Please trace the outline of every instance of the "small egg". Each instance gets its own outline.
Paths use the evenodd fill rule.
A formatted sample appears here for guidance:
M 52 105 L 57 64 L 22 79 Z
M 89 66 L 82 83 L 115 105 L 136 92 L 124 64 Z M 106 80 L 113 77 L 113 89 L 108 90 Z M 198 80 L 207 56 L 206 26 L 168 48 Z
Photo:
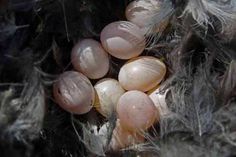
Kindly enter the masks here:
M 152 101 L 147 94 L 144 93 L 140 91 L 134 90 L 133 91 L 129 91 L 122 95 L 118 102 L 116 110 L 117 112 L 118 117 L 120 120 L 121 125 L 126 129 L 135 132 L 143 131 L 149 128 L 156 120 L 158 112 Z
M 113 56 L 120 59 L 129 59 L 137 56 L 141 54 L 145 47 L 145 39 L 144 34 L 138 26 L 130 22 L 126 21 L 119 21 L 108 24 L 103 30 L 102 30 L 100 38 L 102 44 L 105 50 Z
M 97 79 L 102 77 L 106 75 L 109 69 L 109 59 L 108 54 L 103 48 L 100 43 L 92 39 L 85 39 L 80 41 L 74 46 L 73 50 L 72 48 L 71 58 L 72 64 L 75 69 L 75 70 L 79 71 L 91 79 Z
M 165 98 L 166 98 L 166 95 L 168 91 L 167 89 L 163 94 L 162 90 L 161 92 L 159 87 L 157 88 L 153 91 L 149 93 L 148 94 L 151 99 L 153 102 L 155 106 L 158 110 L 161 117 L 167 115 L 169 113 L 169 109 L 168 109 Z
M 117 103 L 119 99 L 125 92 L 125 91 L 121 86 L 117 80 L 109 78 L 105 78 L 97 82 L 95 86 L 94 87 L 97 95 L 95 103 L 95 107 L 103 116 L 108 117 L 112 114 L 115 109 Z
M 117 150 L 130 146 L 135 145 L 133 144 L 143 143 L 145 140 L 144 136 L 140 135 L 142 134 L 130 132 L 124 129 L 121 125 L 119 119 L 118 119 L 116 123 L 116 125 L 113 131 L 112 137 L 109 145 L 111 149 L 116 150 Z
M 139 90 L 145 92 L 153 88 L 159 84 L 162 80 L 164 77 L 166 73 L 166 67 L 164 63 L 158 59 L 154 57 L 147 56 L 143 56 L 131 60 L 129 61 L 124 65 L 122 67 L 119 72 L 118 79 L 123 88 L 127 90 Z
M 60 75 L 58 79 L 53 86 L 53 91 L 54 97 L 59 106 L 66 110 L 66 111 L 77 114 L 82 114 L 86 113 L 90 111 L 94 102 L 95 96 L 95 92 L 93 87 L 88 78 L 81 73 L 73 71 L 67 71 Z
M 149 25 L 150 22 L 152 18 L 159 9 L 160 5 L 160 0 L 136 0 L 129 3 L 130 4 L 126 7 L 126 11 L 125 12 L 127 20 L 132 22 L 142 28 Z

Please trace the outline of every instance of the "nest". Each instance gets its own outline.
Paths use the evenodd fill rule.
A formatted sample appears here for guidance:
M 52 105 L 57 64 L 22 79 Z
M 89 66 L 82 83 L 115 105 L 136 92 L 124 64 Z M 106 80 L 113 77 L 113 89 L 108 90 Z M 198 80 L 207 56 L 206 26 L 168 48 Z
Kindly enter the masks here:
M 166 102 L 171 114 L 160 119 L 160 122 L 151 128 L 146 135 L 147 139 L 145 143 L 138 144 L 118 151 L 109 151 L 99 144 L 102 139 L 96 134 L 98 129 L 106 120 L 95 111 L 82 115 L 73 115 L 63 110 L 55 103 L 52 92 L 52 86 L 58 75 L 67 70 L 71 70 L 70 55 L 71 50 L 76 41 L 85 38 L 92 38 L 98 41 L 101 30 L 108 24 L 114 21 L 125 20 L 125 9 L 131 0 L 111 0 L 107 1 L 89 0 L 0 0 L 0 151 L 2 157 L 7 156 L 67 157 L 96 156 L 138 156 L 187 157 L 191 156 L 220 157 L 236 156 L 236 59 L 236 28 L 236 4 L 234 0 L 163 0 L 162 5 L 158 11 L 159 15 L 154 13 L 147 34 L 148 44 L 143 54 L 160 58 L 164 61 L 168 68 L 168 72 L 161 86 L 162 91 L 166 93 Z M 112 67 L 108 75 L 112 77 L 117 77 L 119 67 L 125 63 L 112 57 L 111 61 Z M 154 33 L 154 28 L 163 25 L 158 33 Z M 112 117 L 107 120 L 114 124 L 116 117 Z M 109 130 L 111 133 L 114 125 L 110 125 Z

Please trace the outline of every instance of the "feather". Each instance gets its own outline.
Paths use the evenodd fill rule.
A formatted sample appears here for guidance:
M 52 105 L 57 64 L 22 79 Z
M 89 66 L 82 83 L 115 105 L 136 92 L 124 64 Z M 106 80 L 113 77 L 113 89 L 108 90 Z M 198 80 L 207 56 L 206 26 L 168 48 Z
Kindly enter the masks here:
M 161 122 L 162 136 L 170 132 L 181 131 L 194 133 L 192 134 L 197 137 L 201 137 L 205 133 L 210 132 L 212 127 L 212 115 L 215 105 L 215 92 L 211 81 L 213 81 L 215 76 L 209 73 L 209 64 L 201 64 L 194 70 L 191 66 L 191 61 L 189 66 L 180 68 L 178 72 L 174 75 L 175 79 L 173 80 L 172 85 L 170 89 L 171 93 L 171 101 L 168 105 L 170 109 L 173 113 L 168 117 Z M 212 80 L 208 78 L 211 76 Z
M 10 0 L 9 3 L 9 8 L 15 11 L 24 11 L 26 12 L 31 10 L 35 6 L 38 1 L 42 1 L 40 0 Z
M 95 154 L 101 156 L 107 156 L 104 154 L 108 151 L 110 151 L 109 149 L 109 145 L 112 135 L 113 130 L 115 126 L 116 120 L 115 116 L 113 114 L 109 120 L 104 127 L 107 127 L 102 129 L 104 129 L 103 131 L 105 132 L 100 132 L 99 127 L 99 122 L 98 118 L 94 112 L 90 112 L 89 114 L 88 112 L 88 119 L 87 123 L 83 123 L 79 121 L 74 119 L 73 115 L 71 119 L 71 120 L 73 128 L 79 140 L 79 141 L 83 142 L 83 143 L 87 149 L 91 154 Z M 76 128 L 76 126 L 78 126 L 82 127 L 82 135 L 80 135 Z
M 147 37 L 147 45 L 151 44 L 152 42 L 155 43 L 157 42 L 166 28 L 169 23 L 171 17 L 174 15 L 175 9 L 172 3 L 171 2 L 166 0 L 167 1 L 159 2 L 158 8 L 153 9 L 151 15 L 150 21 L 147 21 L 146 27 L 145 30 L 146 30 L 145 33 Z M 155 33 L 156 32 L 158 33 Z
M 236 71 L 236 62 L 234 59 L 229 65 L 228 70 L 226 71 L 224 76 L 221 82 L 221 86 L 219 90 L 219 99 L 220 97 L 219 101 L 224 104 L 228 104 L 227 103 L 230 99 L 232 97 L 236 96 L 236 75 L 235 77 Z
M 192 15 L 193 18 L 198 24 L 206 29 L 209 25 L 213 27 L 214 29 L 212 16 L 219 20 L 222 27 L 222 32 L 232 32 L 231 28 L 229 26 L 235 25 L 234 24 L 235 19 L 236 21 L 236 2 L 233 0 L 229 0 L 225 2 L 226 1 L 220 0 L 219 1 L 213 0 L 189 0 L 183 12 L 182 16 L 189 14 Z
M 8 138 L 8 140 L 12 142 L 15 140 L 26 143 L 38 137 L 39 133 L 42 128 L 43 120 L 45 112 L 44 92 L 42 86 L 39 82 L 35 75 L 38 74 L 31 74 L 32 79 L 24 85 L 20 96 L 15 95 L 14 89 L 17 89 L 13 86 L 6 91 L 1 93 L 3 98 L 1 102 L 1 108 L 0 110 L 1 114 L 0 125 L 3 138 Z M 19 90 L 15 91 L 19 93 Z

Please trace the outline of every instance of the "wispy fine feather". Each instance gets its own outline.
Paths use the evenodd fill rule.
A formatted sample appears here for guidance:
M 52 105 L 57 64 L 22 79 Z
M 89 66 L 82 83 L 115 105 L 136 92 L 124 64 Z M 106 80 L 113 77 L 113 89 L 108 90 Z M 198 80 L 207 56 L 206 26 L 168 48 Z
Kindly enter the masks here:
M 76 127 L 74 123 L 74 120 L 72 120 L 72 123 L 74 130 L 75 131 L 79 141 L 83 142 L 83 143 L 87 149 L 88 149 L 90 153 L 95 154 L 101 156 L 105 156 L 105 151 L 103 143 L 105 137 L 99 136 L 97 131 L 98 129 L 96 125 L 84 124 L 77 121 L 78 123 L 82 128 L 83 136 L 79 136 L 81 135 L 77 132 Z
M 103 131 L 105 132 L 102 132 L 100 131 L 101 127 L 99 129 L 99 122 L 97 115 L 93 112 L 92 112 L 88 114 L 88 119 L 87 123 L 83 123 L 73 117 L 73 114 L 71 117 L 71 122 L 74 130 L 77 136 L 78 140 L 82 142 L 85 146 L 88 151 L 92 154 L 95 154 L 99 156 L 107 156 L 104 154 L 108 152 L 106 151 L 110 151 L 109 145 L 112 135 L 113 130 L 115 126 L 116 121 L 116 117 L 112 115 L 107 123 L 105 123 L 106 125 L 101 126 L 104 127 L 105 127 Z M 82 129 L 82 135 L 80 135 L 76 128 L 76 127 L 80 126 Z
M 204 67 L 203 69 L 199 68 L 199 70 L 197 74 L 195 75 L 193 83 L 192 96 L 191 102 L 193 103 L 193 106 L 189 109 L 191 110 L 192 108 L 193 112 L 192 111 L 193 115 L 195 114 L 195 116 L 193 116 L 192 122 L 193 126 L 192 124 L 193 129 L 197 132 L 199 136 L 203 136 L 201 135 L 205 133 L 210 131 L 208 130 L 211 130 L 212 118 L 212 113 L 215 106 L 215 100 L 214 91 L 209 82 L 208 81 L 209 77 L 205 71 Z
M 211 87 L 211 83 L 214 79 L 214 74 L 209 75 L 209 65 L 208 64 L 204 65 L 201 65 L 197 68 L 195 73 L 190 72 L 194 69 L 182 69 L 175 75 L 176 79 L 176 84 L 169 90 L 171 91 L 172 103 L 169 105 L 170 109 L 173 113 L 171 116 L 166 117 L 161 123 L 162 135 L 170 132 L 170 130 L 174 132 L 177 131 L 191 132 L 195 137 L 201 137 L 205 133 L 210 132 L 212 127 L 212 115 L 215 105 L 215 97 L 214 93 L 215 93 L 214 89 Z M 210 80 L 209 76 L 213 77 Z
M 8 91 L 0 93 L 2 97 L 1 104 L 0 113 L 1 115 L 0 120 L 0 124 L 2 136 L 11 142 L 15 140 L 26 143 L 38 137 L 39 133 L 42 128 L 43 120 L 45 112 L 45 108 L 44 91 L 42 86 L 39 81 L 37 74 L 37 72 L 33 72 L 29 81 L 24 85 L 22 85 L 23 89 L 19 97 L 15 94 L 14 89 L 16 89 L 14 86 L 10 87 Z M 15 93 L 19 92 L 17 89 Z M 6 99 L 8 101 L 2 101 Z
M 236 105 L 234 101 L 231 102 L 227 104 L 229 105 L 224 106 L 214 113 L 214 119 L 215 127 L 219 127 L 218 128 L 220 135 L 218 135 L 218 140 L 222 141 L 227 143 L 235 148 L 236 148 L 236 140 L 235 136 L 236 132 L 235 133 L 236 125 Z
M 219 94 L 221 99 L 220 100 L 221 103 L 225 104 L 229 101 L 230 97 L 235 96 L 236 96 L 236 75 L 235 77 L 236 71 L 236 62 L 234 59 L 230 64 L 227 71 L 226 71 L 224 76 L 221 82 L 221 86 L 219 90 Z
M 210 25 L 214 27 L 211 15 L 212 16 L 216 17 L 220 22 L 222 26 L 221 30 L 222 30 L 223 33 L 225 31 L 230 32 L 229 29 L 232 29 L 228 27 L 233 24 L 236 19 L 236 1 L 232 0 L 225 1 L 221 0 L 216 1 L 208 0 L 189 0 L 185 9 L 183 13 L 183 15 L 191 14 L 194 20 L 200 25 L 206 28 Z
M 32 72 L 36 74 L 32 74 L 32 78 L 29 82 L 25 87 L 22 93 L 21 99 L 20 104 L 21 102 L 21 108 L 24 109 L 24 112 L 21 112 L 15 122 L 6 129 L 6 132 L 11 135 L 10 136 L 14 137 L 18 140 L 20 141 L 25 139 L 26 140 L 32 140 L 38 137 L 39 133 L 42 128 L 43 120 L 45 113 L 45 107 L 44 90 L 42 85 L 40 84 L 38 76 L 33 76 L 33 75 L 37 75 L 37 72 Z
M 169 23 L 170 18 L 171 18 L 174 13 L 175 9 L 173 5 L 170 1 L 162 1 L 164 2 L 159 2 L 159 7 L 152 11 L 153 12 L 151 16 L 150 21 L 147 22 L 146 27 L 146 31 L 145 33 L 147 37 L 147 44 L 150 44 L 151 42 L 155 42 L 154 43 L 159 39 L 162 34 L 162 33 L 166 28 Z M 155 33 L 156 32 L 158 33 Z

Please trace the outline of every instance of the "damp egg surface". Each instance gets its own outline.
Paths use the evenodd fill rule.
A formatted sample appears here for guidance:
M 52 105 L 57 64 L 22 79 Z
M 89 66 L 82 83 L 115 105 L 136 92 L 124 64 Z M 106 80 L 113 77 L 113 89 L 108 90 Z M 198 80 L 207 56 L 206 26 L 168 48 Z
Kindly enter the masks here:
M 159 84 L 161 82 L 165 75 L 166 71 L 166 67 L 164 63 L 158 59 L 154 57 L 146 56 L 142 56 L 144 57 L 139 57 L 131 60 L 129 61 L 124 65 L 122 67 L 119 72 L 118 79 L 123 88 L 127 90 L 139 90 L 145 92 L 153 88 Z
M 118 21 L 109 24 L 102 30 L 100 38 L 103 46 L 105 50 L 113 56 L 120 59 L 129 59 L 137 56 L 141 54 L 145 47 L 145 38 L 143 33 L 140 28 L 136 25 L 130 22 L 126 21 Z
M 95 94 L 94 89 L 88 78 L 81 73 L 73 71 L 67 71 L 60 75 L 57 81 L 53 86 L 53 91 L 54 97 L 59 106 L 66 110 L 66 111 L 77 114 L 83 114 L 89 112 L 92 107 L 93 102 L 94 104 Z
M 115 107 L 119 99 L 125 92 L 125 91 L 121 86 L 117 80 L 109 78 L 105 78 L 97 82 L 95 86 L 94 87 L 97 95 L 95 103 L 95 107 L 100 113 L 106 117 L 111 116 L 114 110 L 115 112 Z
M 157 116 L 157 110 L 154 105 L 152 101 L 148 96 L 148 95 L 140 91 L 132 90 L 134 91 L 129 91 L 122 95 L 118 102 L 116 110 L 117 112 L 118 117 L 120 120 L 121 125 L 126 129 L 134 132 L 137 131 L 141 131 L 145 130 L 151 126 L 155 121 Z
M 80 41 L 73 47 L 71 55 L 71 60 L 74 68 L 78 71 L 79 71 L 91 79 L 97 79 L 103 77 L 108 72 L 109 68 L 109 59 L 108 54 L 103 48 L 100 43 L 92 39 L 85 39 Z
M 137 1 L 133 1 L 126 7 L 126 11 L 125 12 L 127 20 L 132 22 L 142 28 L 149 25 L 151 19 L 156 12 L 159 8 L 160 7 L 159 2 L 160 4 L 159 0 L 135 0 Z

